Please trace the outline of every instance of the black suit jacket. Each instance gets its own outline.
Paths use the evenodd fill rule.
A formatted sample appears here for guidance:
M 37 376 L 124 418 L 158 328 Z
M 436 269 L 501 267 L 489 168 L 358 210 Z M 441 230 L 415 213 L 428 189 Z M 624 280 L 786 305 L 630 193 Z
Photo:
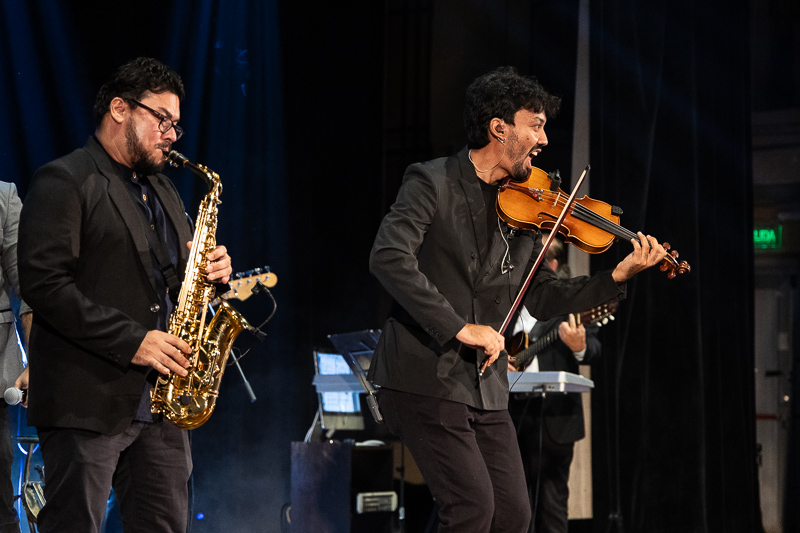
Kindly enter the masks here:
M 21 214 L 18 249 L 21 290 L 24 298 L 35 311 L 30 343 L 31 368 L 28 422 L 33 426 L 81 428 L 108 434 L 118 433 L 129 426 L 143 393 L 147 368 L 131 364 L 131 360 L 149 330 L 155 329 L 161 299 L 157 294 L 150 249 L 145 234 L 145 219 L 118 175 L 111 159 L 96 139 L 90 138 L 85 147 L 40 168 L 35 174 Z M 182 244 L 192 239 L 183 204 L 175 187 L 166 176 L 159 174 L 148 178 Z M 188 255 L 187 248 L 180 246 L 181 262 L 176 268 L 182 277 Z
M 521 231 L 508 241 L 511 261 L 515 268 L 507 274 L 501 274 L 501 264 L 506 248 L 500 227 L 494 229 L 489 248 L 482 258 L 479 245 L 486 241 L 485 207 L 480 184 L 465 148 L 456 155 L 410 166 L 407 170 L 396 201 L 382 222 L 370 256 L 370 269 L 395 300 L 372 360 L 369 377 L 378 386 L 464 403 L 480 409 L 506 409 L 508 400 L 507 358 L 501 358 L 478 379 L 478 370 L 484 356 L 458 342 L 454 336 L 468 323 L 487 325 L 499 330 L 523 282 L 542 246 L 540 235 L 530 231 Z M 536 273 L 527 293 L 525 304 L 533 316 L 544 319 L 570 312 L 577 308 L 587 308 L 623 298 L 625 287 L 614 282 L 609 272 L 561 281 L 544 263 Z

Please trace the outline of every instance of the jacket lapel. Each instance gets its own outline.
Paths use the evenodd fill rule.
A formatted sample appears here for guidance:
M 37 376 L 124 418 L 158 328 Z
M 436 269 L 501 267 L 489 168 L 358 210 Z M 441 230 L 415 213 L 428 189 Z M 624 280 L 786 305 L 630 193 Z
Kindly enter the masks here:
M 461 173 L 461 184 L 471 216 L 473 233 L 475 240 L 474 244 L 478 254 L 482 253 L 480 243 L 487 242 L 486 208 L 484 204 L 483 193 L 473 166 L 468 157 L 468 148 L 464 147 L 458 154 Z M 479 267 L 476 271 L 476 285 L 487 279 L 486 274 L 495 267 L 502 257 L 505 247 L 503 241 L 499 236 L 499 226 L 494 229 L 490 239 L 489 248 L 484 257 L 479 257 Z M 489 217 L 497 217 L 496 212 L 488 213 Z
M 164 212 L 178 235 L 181 261 L 182 264 L 187 260 L 189 251 L 185 244 L 193 239 L 189 218 L 186 214 L 183 205 L 180 201 L 176 191 L 171 185 L 167 183 L 168 178 L 161 174 L 146 177 L 153 188 L 162 205 Z M 183 266 L 178 264 L 178 268 L 182 270 Z
M 144 218 L 131 197 L 130 193 L 119 177 L 116 169 L 109 155 L 95 138 L 91 137 L 86 146 L 86 150 L 93 158 L 100 172 L 108 181 L 108 193 L 111 200 L 116 207 L 136 247 L 141 264 L 154 291 L 158 291 L 154 274 L 149 244 L 142 229 Z

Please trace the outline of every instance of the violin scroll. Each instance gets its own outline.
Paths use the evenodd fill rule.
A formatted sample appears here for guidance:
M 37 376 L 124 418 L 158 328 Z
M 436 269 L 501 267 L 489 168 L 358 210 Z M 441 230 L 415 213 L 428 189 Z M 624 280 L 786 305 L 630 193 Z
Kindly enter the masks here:
M 673 279 L 679 274 L 684 274 L 690 272 L 691 268 L 687 261 L 685 260 L 678 262 L 678 258 L 679 254 L 677 250 L 671 250 L 671 246 L 668 242 L 664 242 L 662 247 L 667 251 L 667 255 L 663 260 L 659 268 L 663 272 L 667 272 L 668 279 Z

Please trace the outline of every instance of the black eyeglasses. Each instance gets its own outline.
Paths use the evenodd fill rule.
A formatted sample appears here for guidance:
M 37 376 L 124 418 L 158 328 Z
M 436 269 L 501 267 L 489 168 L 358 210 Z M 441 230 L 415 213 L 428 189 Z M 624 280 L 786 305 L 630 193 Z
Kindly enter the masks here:
M 161 120 L 158 125 L 159 132 L 166 133 L 172 128 L 174 128 L 176 135 L 176 140 L 181 138 L 184 132 L 183 128 L 173 122 L 172 119 L 159 112 L 136 100 L 132 99 L 129 100 L 147 110 L 157 118 Z

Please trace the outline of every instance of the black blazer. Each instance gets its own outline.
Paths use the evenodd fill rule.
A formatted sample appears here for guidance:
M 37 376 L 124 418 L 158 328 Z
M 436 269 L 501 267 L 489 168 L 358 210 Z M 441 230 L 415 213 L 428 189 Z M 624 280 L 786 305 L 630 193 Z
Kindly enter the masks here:
M 155 328 L 159 302 L 150 250 L 144 231 L 145 221 L 124 183 L 120 180 L 112 160 L 96 139 L 90 138 L 85 147 L 40 168 L 35 174 L 21 214 L 18 248 L 21 292 L 35 312 L 30 342 L 31 364 L 28 421 L 33 426 L 81 428 L 108 434 L 117 434 L 129 426 L 143 393 L 147 368 L 129 363 L 147 333 Z M 148 178 L 182 244 L 193 239 L 183 204 L 175 187 L 166 176 L 159 174 Z M 177 268 L 182 278 L 189 250 L 181 245 L 181 261 Z
M 410 166 L 407 170 L 396 201 L 382 222 L 370 256 L 370 269 L 395 300 L 372 360 L 369 377 L 378 386 L 464 403 L 480 409 L 506 409 L 508 400 L 507 359 L 501 358 L 478 380 L 478 368 L 484 356 L 458 342 L 454 337 L 466 323 L 489 325 L 499 330 L 514 299 L 542 246 L 540 235 L 531 231 L 522 231 L 509 240 L 511 262 L 516 267 L 507 274 L 500 273 L 506 246 L 499 227 L 494 229 L 488 251 L 481 258 L 479 244 L 486 241 L 485 209 L 481 187 L 465 147 L 456 155 Z M 544 263 L 535 274 L 524 303 L 534 317 L 544 319 L 623 298 L 626 285 L 614 283 L 610 272 L 562 281 Z

